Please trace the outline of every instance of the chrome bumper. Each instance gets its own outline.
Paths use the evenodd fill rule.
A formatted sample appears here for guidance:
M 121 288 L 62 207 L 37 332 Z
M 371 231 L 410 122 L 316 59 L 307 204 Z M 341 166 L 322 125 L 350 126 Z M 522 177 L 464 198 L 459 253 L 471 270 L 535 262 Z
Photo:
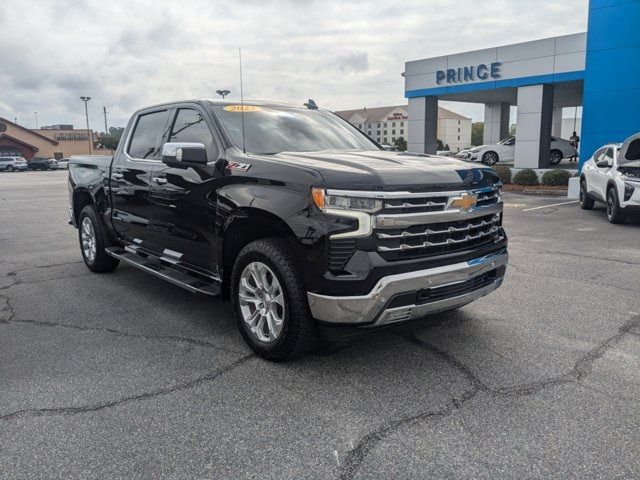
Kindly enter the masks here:
M 327 296 L 307 292 L 310 309 L 313 317 L 326 323 L 375 326 L 415 319 L 434 313 L 462 306 L 488 294 L 500 286 L 504 277 L 497 277 L 491 284 L 464 294 L 418 305 L 405 305 L 393 308 L 384 308 L 395 295 L 430 288 L 443 287 L 466 281 L 507 264 L 509 254 L 504 250 L 499 252 L 465 262 L 384 277 L 379 281 L 369 294 L 358 296 Z

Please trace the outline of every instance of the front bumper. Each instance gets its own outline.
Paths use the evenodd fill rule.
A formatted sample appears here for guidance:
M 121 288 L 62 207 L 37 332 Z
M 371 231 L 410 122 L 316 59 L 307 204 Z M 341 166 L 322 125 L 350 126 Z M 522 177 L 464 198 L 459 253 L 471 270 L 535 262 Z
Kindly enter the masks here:
M 312 316 L 318 320 L 329 324 L 374 327 L 416 319 L 431 314 L 460 307 L 490 293 L 501 285 L 508 260 L 508 253 L 505 249 L 488 255 L 464 262 L 383 277 L 368 294 L 357 296 L 328 296 L 307 292 L 308 300 Z M 420 295 L 420 292 L 431 292 L 434 300 L 429 301 L 429 295 Z M 457 287 L 469 285 L 471 290 Z M 482 282 L 474 283 L 474 279 L 482 279 Z M 439 289 L 444 294 L 438 294 Z M 421 297 L 427 299 L 418 301 Z M 479 286 L 473 290 L 474 285 Z

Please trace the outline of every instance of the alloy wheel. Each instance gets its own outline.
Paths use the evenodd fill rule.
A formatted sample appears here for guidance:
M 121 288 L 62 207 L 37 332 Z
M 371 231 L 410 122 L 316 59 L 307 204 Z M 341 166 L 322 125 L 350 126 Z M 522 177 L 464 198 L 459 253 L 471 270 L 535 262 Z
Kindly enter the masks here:
M 91 221 L 89 217 L 85 217 L 82 222 L 81 229 L 81 238 L 82 248 L 86 259 L 91 263 L 95 262 L 96 254 L 96 241 L 95 230 Z
M 613 193 L 610 191 L 609 195 L 607 196 L 606 211 L 607 216 L 609 220 L 611 220 L 613 216 L 613 212 L 614 204 L 615 201 Z
M 277 340 L 281 334 L 284 323 L 285 306 L 283 290 L 278 279 L 272 270 L 262 262 L 256 261 L 248 264 L 244 269 L 240 277 L 238 292 L 240 310 L 243 320 L 254 337 L 263 343 L 271 343 Z

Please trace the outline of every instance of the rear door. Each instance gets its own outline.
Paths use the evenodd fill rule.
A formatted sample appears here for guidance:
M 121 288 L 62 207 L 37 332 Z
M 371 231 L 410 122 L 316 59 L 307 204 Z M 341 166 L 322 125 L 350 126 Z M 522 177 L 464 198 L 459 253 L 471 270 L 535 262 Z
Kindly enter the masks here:
M 613 166 L 614 158 L 614 149 L 612 146 L 608 146 L 599 150 L 599 154 L 595 159 L 596 166 L 593 177 L 594 181 L 594 189 L 598 196 L 606 200 L 606 188 L 608 181 L 611 176 L 610 171 Z
M 216 175 L 215 165 L 221 151 L 208 114 L 201 106 L 193 104 L 186 104 L 180 106 L 173 111 L 166 142 L 190 142 L 201 143 L 206 147 L 208 164 L 200 166 L 171 167 L 162 163 L 154 165 L 151 182 L 152 224 L 153 234 L 165 258 L 177 260 L 212 272 L 216 272 L 215 251 L 215 190 Z
M 117 151 L 110 173 L 110 180 L 112 207 L 112 220 L 114 228 L 125 240 L 155 252 L 158 252 L 158 245 L 154 243 L 154 236 L 150 234 L 151 225 L 149 221 L 150 209 L 151 204 L 149 199 L 151 176 L 154 165 L 159 165 L 161 158 L 161 143 L 167 127 L 170 113 L 170 108 L 141 111 L 132 121 L 130 132 L 122 149 Z

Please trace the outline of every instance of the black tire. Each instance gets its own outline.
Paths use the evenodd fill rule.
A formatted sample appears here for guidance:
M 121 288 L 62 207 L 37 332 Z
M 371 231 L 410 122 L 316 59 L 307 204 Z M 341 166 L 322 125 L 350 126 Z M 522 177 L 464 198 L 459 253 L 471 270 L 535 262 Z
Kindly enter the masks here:
M 278 238 L 267 238 L 252 242 L 243 248 L 236 260 L 231 277 L 231 300 L 240 332 L 248 345 L 257 355 L 272 361 L 281 361 L 301 356 L 313 350 L 317 342 L 317 324 L 310 314 L 306 292 L 296 260 L 285 240 Z M 273 272 L 282 289 L 283 299 L 283 319 L 281 329 L 276 339 L 271 341 L 261 341 L 251 330 L 243 316 L 239 294 L 241 277 L 248 265 L 257 262 L 265 265 Z
M 497 153 L 493 151 L 489 151 L 484 153 L 481 160 L 483 164 L 490 166 L 494 165 L 499 162 L 499 157 Z
M 104 229 L 101 220 L 96 211 L 93 205 L 87 205 L 81 212 L 78 219 L 78 236 L 82 257 L 88 269 L 96 273 L 101 273 L 113 271 L 119 264 L 120 261 L 108 255 L 105 250 L 105 243 L 104 239 L 105 235 Z M 86 218 L 89 221 L 93 229 L 95 240 L 95 254 L 91 255 L 86 253 L 83 247 L 83 229 Z
M 561 151 L 556 149 L 552 150 L 549 155 L 549 164 L 551 165 L 555 165 L 559 164 L 562 160 L 563 159 L 563 155 Z
M 13 172 L 14 169 L 12 165 L 8 165 L 6 169 L 6 171 L 11 172 Z
M 607 199 L 606 206 L 607 218 L 611 224 L 621 224 L 625 222 L 626 216 L 620 206 L 616 189 L 615 187 L 610 187 L 607 192 Z
M 587 191 L 586 180 L 582 179 L 580 182 L 580 191 L 579 196 L 580 204 L 581 208 L 585 210 L 589 210 L 593 209 L 595 202 L 593 199 L 588 196 Z

